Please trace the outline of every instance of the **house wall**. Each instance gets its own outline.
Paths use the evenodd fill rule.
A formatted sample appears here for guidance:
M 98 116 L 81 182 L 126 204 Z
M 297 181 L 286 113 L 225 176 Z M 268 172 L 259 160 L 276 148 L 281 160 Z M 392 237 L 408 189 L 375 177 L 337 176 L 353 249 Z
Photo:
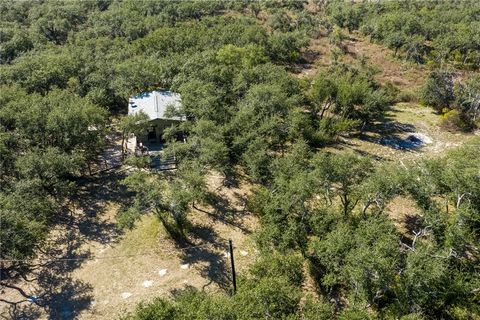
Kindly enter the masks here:
M 181 121 L 166 119 L 156 119 L 150 121 L 150 125 L 155 127 L 155 131 L 153 139 L 152 139 L 151 135 L 147 134 L 139 137 L 137 137 L 138 142 L 142 142 L 143 144 L 160 143 L 162 142 L 163 137 L 163 133 L 165 129 L 177 124 L 179 124 Z

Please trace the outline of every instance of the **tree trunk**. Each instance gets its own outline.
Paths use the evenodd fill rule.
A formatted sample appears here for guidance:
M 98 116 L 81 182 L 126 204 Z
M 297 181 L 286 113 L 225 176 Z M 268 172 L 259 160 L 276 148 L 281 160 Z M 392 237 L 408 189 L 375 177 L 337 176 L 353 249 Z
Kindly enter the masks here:
M 344 212 L 345 217 L 348 216 L 348 212 L 349 202 L 350 202 L 347 195 L 346 194 L 342 194 L 344 195 L 341 195 L 341 201 L 343 206 Z
M 122 149 L 121 153 L 121 157 L 122 161 L 124 159 L 125 151 L 125 137 L 126 133 L 124 129 L 122 133 L 122 138 L 121 149 Z
M 367 202 L 362 209 L 362 216 L 364 217 L 366 216 L 366 212 L 367 210 L 373 202 L 374 201 L 368 200 Z

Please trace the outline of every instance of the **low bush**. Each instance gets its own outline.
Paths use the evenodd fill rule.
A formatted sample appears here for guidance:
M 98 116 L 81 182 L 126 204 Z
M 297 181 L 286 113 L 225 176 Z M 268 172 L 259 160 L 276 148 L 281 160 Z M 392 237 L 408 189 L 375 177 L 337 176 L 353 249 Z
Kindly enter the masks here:
M 472 130 L 475 126 L 473 122 L 464 115 L 466 114 L 460 113 L 457 109 L 453 109 L 448 111 L 442 115 L 441 126 L 445 129 L 449 131 L 461 131 L 468 132 Z

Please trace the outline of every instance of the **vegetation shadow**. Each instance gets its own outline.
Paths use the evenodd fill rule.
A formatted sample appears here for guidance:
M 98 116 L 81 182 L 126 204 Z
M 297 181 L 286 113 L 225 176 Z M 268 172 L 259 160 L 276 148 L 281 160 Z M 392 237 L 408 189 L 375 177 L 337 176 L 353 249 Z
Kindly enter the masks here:
M 194 205 L 193 208 L 198 211 L 203 212 L 213 219 L 222 223 L 239 229 L 246 234 L 251 234 L 252 230 L 245 226 L 245 219 L 248 215 L 247 206 L 247 199 L 242 195 L 234 191 L 233 196 L 239 199 L 243 202 L 243 208 L 239 210 L 234 206 L 228 198 L 215 193 L 210 193 L 208 196 L 207 203 L 212 209 L 210 211 L 198 206 Z M 239 183 L 234 180 L 229 182 L 228 183 L 232 186 L 237 187 Z
M 39 263 L 30 263 L 26 269 L 30 271 L 29 276 L 34 278 L 27 280 L 24 274 L 18 274 L 11 277 L 2 279 L 2 285 L 17 291 L 22 295 L 23 299 L 17 302 L 8 301 L 7 311 L 10 319 L 38 319 L 44 312 L 48 314 L 48 319 L 73 319 L 78 317 L 81 312 L 91 306 L 92 298 L 92 286 L 88 283 L 72 278 L 69 274 L 80 266 L 86 261 L 92 258 L 92 252 L 83 245 L 90 241 L 102 244 L 110 243 L 116 241 L 120 235 L 114 223 L 100 218 L 105 211 L 108 200 L 128 200 L 128 196 L 120 182 L 125 174 L 111 171 L 102 173 L 101 175 L 88 177 L 77 181 L 78 187 L 70 205 L 63 208 L 63 214 L 56 215 L 54 223 L 57 227 L 51 231 L 52 236 L 45 244 L 39 254 Z M 24 282 L 20 281 L 20 277 L 34 285 L 33 289 L 28 289 Z
M 395 120 L 392 117 L 386 116 L 374 123 L 368 126 L 359 134 L 358 138 L 365 141 L 389 147 L 398 150 L 409 151 L 413 151 L 422 147 L 425 143 L 422 138 L 422 137 L 415 133 L 417 128 L 413 125 L 408 123 L 402 123 Z M 398 112 L 394 109 L 391 109 L 392 112 Z
M 89 284 L 82 281 L 73 279 L 68 276 L 64 276 L 52 270 L 43 273 L 39 278 L 39 283 L 43 291 L 43 292 L 39 297 L 39 302 L 45 309 L 51 319 L 72 319 L 77 318 L 81 311 L 87 309 L 91 306 L 92 298 L 92 286 Z
M 405 227 L 409 234 L 413 235 L 415 231 L 416 232 L 417 232 L 425 227 L 423 218 L 417 215 L 406 215 L 403 220 L 403 223 Z
M 8 317 L 3 317 L 4 319 L 19 320 L 32 320 L 41 318 L 41 313 L 37 306 L 36 305 L 32 303 L 27 304 L 21 303 L 23 304 L 14 304 L 10 305 L 8 312 Z
M 192 265 L 200 272 L 201 276 L 210 280 L 202 289 L 214 283 L 224 290 L 228 290 L 231 282 L 228 273 L 228 256 L 227 252 L 228 246 L 227 240 L 222 240 L 217 233 L 212 227 L 203 225 L 191 227 L 190 234 L 197 240 L 196 242 L 200 245 L 182 248 L 182 263 Z

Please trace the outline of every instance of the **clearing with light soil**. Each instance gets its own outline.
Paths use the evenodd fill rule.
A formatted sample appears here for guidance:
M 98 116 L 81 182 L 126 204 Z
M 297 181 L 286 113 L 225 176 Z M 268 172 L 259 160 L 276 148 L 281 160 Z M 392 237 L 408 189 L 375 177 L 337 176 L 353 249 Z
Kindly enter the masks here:
M 15 307 L 2 303 L 0 311 L 5 318 L 30 319 L 72 319 L 113 319 L 133 310 L 138 303 L 157 297 L 169 297 L 188 286 L 211 292 L 228 292 L 231 287 L 230 260 L 228 250 L 228 239 L 233 240 L 237 272 L 241 273 L 257 257 L 256 249 L 248 236 L 253 232 L 257 223 L 254 217 L 245 210 L 245 198 L 249 191 L 249 184 L 241 179 L 233 186 L 225 187 L 221 176 L 213 173 L 209 176 L 208 185 L 218 198 L 218 206 L 193 208 L 190 216 L 189 245 L 181 245 L 171 239 L 158 219 L 151 214 L 145 215 L 134 228 L 123 233 L 116 228 L 115 218 L 121 204 L 113 199 L 121 199 L 121 191 L 117 181 L 124 175 L 113 172 L 86 182 L 81 189 L 70 218 L 52 232 L 50 249 L 44 256 L 59 258 L 50 262 L 41 261 L 36 269 L 28 275 L 28 281 L 18 281 L 15 286 L 22 289 L 28 296 L 37 297 L 37 304 L 27 301 L 18 290 L 7 288 L 2 292 L 2 298 L 11 301 L 24 301 Z

